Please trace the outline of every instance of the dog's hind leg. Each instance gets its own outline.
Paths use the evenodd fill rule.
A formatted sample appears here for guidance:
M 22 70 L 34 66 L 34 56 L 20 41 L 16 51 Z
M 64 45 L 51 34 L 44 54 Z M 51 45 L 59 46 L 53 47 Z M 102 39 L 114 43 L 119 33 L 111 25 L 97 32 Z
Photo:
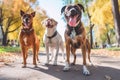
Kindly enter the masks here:
M 76 49 L 72 47 L 71 48 L 71 53 L 73 54 L 74 58 L 73 63 L 71 63 L 71 65 L 75 65 L 76 61 L 76 53 L 75 55 Z
M 36 62 L 37 56 L 36 57 L 37 54 L 36 49 L 36 45 L 34 43 L 33 52 L 33 63 L 35 66 L 36 68 L 37 66 Z
M 87 38 L 86 40 L 86 44 L 88 56 L 88 58 L 90 65 L 93 65 L 91 61 L 90 55 L 91 51 L 90 43 L 89 42 Z
M 37 45 L 36 43 L 37 48 L 36 46 L 37 49 L 36 50 L 36 56 L 38 63 L 40 63 L 39 58 L 39 41 Z

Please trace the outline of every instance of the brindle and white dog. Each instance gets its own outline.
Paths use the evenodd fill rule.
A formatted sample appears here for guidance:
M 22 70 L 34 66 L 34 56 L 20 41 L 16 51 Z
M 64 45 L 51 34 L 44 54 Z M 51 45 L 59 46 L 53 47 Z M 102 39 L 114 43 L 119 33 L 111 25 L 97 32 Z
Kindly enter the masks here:
M 52 56 L 51 61 L 52 59 L 53 58 L 55 59 L 54 60 L 53 65 L 57 65 L 57 60 L 58 56 L 59 48 L 61 49 L 63 58 L 65 59 L 64 52 L 64 46 L 63 41 L 61 36 L 56 29 L 57 28 L 57 24 L 58 24 L 56 20 L 55 22 L 55 20 L 51 18 L 48 18 L 44 20 L 42 24 L 45 25 L 46 28 L 44 36 L 43 41 L 44 42 L 47 55 L 47 59 L 46 64 L 49 64 L 50 60 L 49 59 L 49 52 L 51 49 L 52 55 Z M 56 50 L 56 52 L 54 56 L 54 58 L 53 56 L 53 50 Z
M 65 66 L 63 70 L 65 70 L 65 71 L 70 69 L 70 59 L 69 61 L 70 55 L 70 50 L 71 52 L 74 56 L 74 59 L 73 64 L 75 64 L 76 58 L 76 53 L 75 55 L 76 49 L 80 48 L 82 49 L 83 61 L 83 74 L 85 75 L 89 75 L 90 73 L 86 65 L 86 52 L 88 52 L 88 58 L 91 63 L 90 58 L 90 44 L 88 40 L 86 39 L 86 35 L 85 28 L 84 28 L 82 23 L 81 20 L 82 15 L 82 11 L 84 11 L 84 7 L 80 4 L 70 4 L 66 6 L 65 6 L 61 9 L 61 13 L 65 13 L 64 14 L 67 24 L 67 26 L 65 32 L 65 36 L 66 48 L 66 52 L 67 58 Z

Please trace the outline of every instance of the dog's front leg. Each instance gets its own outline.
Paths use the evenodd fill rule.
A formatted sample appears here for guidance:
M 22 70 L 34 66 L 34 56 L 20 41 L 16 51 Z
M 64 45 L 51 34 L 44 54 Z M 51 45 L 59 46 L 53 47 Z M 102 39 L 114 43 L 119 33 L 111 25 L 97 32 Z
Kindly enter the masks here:
M 55 57 L 53 65 L 56 66 L 57 65 L 57 61 L 59 49 L 59 44 L 57 42 L 56 46 L 56 50 Z
M 66 43 L 66 51 L 67 59 L 65 63 L 65 68 L 64 66 L 63 71 L 68 71 L 70 68 L 70 60 L 69 62 L 70 54 L 70 43 Z
M 45 44 L 45 48 L 47 57 L 46 62 L 45 64 L 49 64 L 49 48 L 47 44 Z
M 82 49 L 83 61 L 83 74 L 86 76 L 90 75 L 90 73 L 88 69 L 87 70 L 86 61 L 86 46 L 84 45 L 83 44 Z
M 25 47 L 22 46 L 21 48 L 22 50 L 23 60 L 23 64 L 22 68 L 25 68 L 26 66 L 26 58 L 27 60 L 26 56 L 27 52 L 25 48 Z

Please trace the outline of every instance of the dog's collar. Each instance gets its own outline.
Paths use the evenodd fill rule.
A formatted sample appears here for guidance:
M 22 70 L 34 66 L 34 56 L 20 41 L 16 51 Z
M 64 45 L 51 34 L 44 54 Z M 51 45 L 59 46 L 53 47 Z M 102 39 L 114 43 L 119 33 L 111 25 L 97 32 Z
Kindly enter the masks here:
M 30 29 L 22 29 L 22 32 L 27 33 L 29 33 L 35 29 L 32 28 Z
M 80 29 L 80 28 L 82 25 L 82 23 L 80 21 L 79 23 L 76 27 L 72 27 L 67 24 L 67 26 L 69 31 L 67 33 L 69 36 L 74 29 L 76 34 L 76 35 L 80 35 L 82 32 Z
M 56 30 L 52 36 L 47 36 L 46 34 L 47 38 L 51 39 L 57 35 L 57 31 Z

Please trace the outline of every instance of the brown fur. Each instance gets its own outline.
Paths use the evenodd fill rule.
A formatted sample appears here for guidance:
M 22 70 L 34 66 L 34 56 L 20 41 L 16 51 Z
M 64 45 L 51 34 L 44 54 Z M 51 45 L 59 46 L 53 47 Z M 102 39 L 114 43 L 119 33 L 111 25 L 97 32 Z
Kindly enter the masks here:
M 32 16 L 30 22 L 31 20 L 30 24 L 31 23 L 28 27 L 29 27 L 29 29 L 25 29 L 24 26 L 24 22 L 23 24 L 23 28 L 21 30 L 19 38 L 20 39 L 20 43 L 22 51 L 23 59 L 23 65 L 24 63 L 23 67 L 26 67 L 26 61 L 28 54 L 28 49 L 32 48 L 33 52 L 33 63 L 36 67 L 37 66 L 36 61 L 36 59 L 39 60 L 38 57 L 39 46 L 40 42 L 36 35 L 32 25 L 33 20 L 32 22 L 32 18 L 33 18 Z M 22 15 L 21 15 L 22 17 L 24 16 Z M 26 14 L 25 12 L 24 15 Z M 32 14 L 27 14 L 30 15 Z M 22 20 L 23 22 L 23 17 Z M 26 38 L 26 43 L 25 41 Z
M 84 7 L 80 4 L 72 4 L 64 6 L 61 10 L 61 13 L 64 13 L 65 18 L 67 23 L 67 27 L 65 31 L 65 35 L 66 49 L 67 58 L 67 62 L 70 63 L 69 59 L 70 57 L 70 50 L 74 56 L 74 59 L 73 64 L 75 64 L 76 60 L 76 55 L 75 53 L 77 48 L 81 48 L 82 49 L 83 59 L 83 64 L 86 65 L 86 52 L 88 52 L 88 58 L 90 62 L 90 49 L 91 51 L 90 46 L 90 44 L 88 40 L 86 39 L 86 35 L 85 28 L 83 26 L 81 21 L 82 11 L 84 12 Z M 71 31 L 73 31 L 73 27 L 76 33 L 74 36 L 74 38 L 70 36 L 73 36 L 70 34 L 74 33 Z M 76 25 L 75 22 L 75 18 L 76 20 Z M 74 22 L 73 23 L 73 24 L 70 23 Z
M 72 64 L 74 65 L 76 61 L 76 53 L 75 53 L 77 48 L 74 47 L 74 45 L 78 44 L 79 41 L 80 43 L 80 47 L 78 47 L 82 49 L 83 59 L 83 64 L 86 65 L 86 52 L 88 52 L 88 58 L 91 63 L 90 56 L 90 54 L 91 50 L 89 41 L 88 40 L 87 38 L 86 40 L 86 34 L 85 30 L 83 26 L 80 27 L 82 32 L 80 37 L 78 36 L 76 36 L 74 40 L 72 39 L 71 38 L 71 37 L 66 33 L 70 31 L 67 29 L 66 30 L 65 35 L 66 49 L 67 58 L 67 62 L 70 63 L 69 59 L 70 57 L 70 50 L 71 52 L 74 56 L 74 59 Z

